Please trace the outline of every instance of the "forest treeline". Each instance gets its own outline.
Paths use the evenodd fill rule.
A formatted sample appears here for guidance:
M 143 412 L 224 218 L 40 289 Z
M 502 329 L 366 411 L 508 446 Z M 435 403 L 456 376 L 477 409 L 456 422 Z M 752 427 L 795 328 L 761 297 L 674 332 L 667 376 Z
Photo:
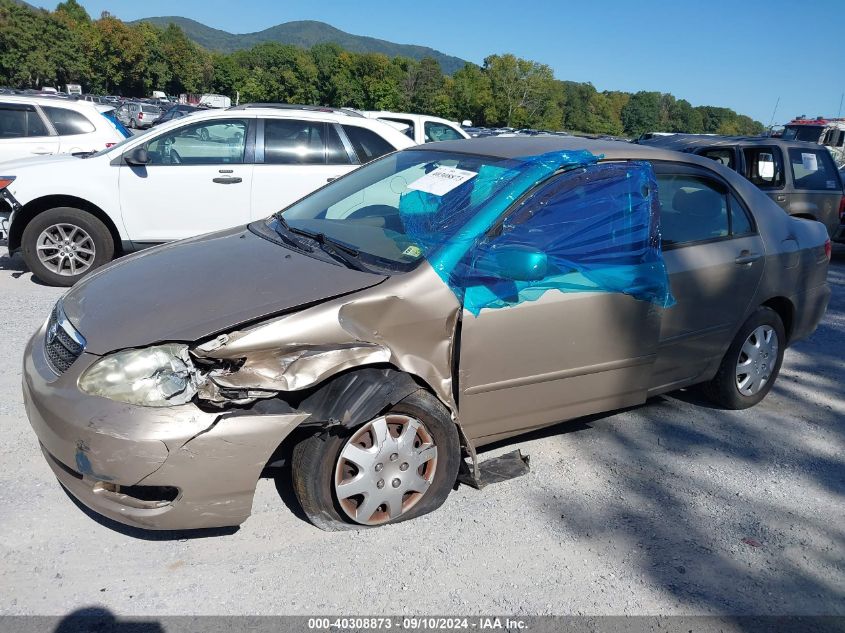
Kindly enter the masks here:
M 762 124 L 729 108 L 693 105 L 664 92 L 599 91 L 590 83 L 557 80 L 548 65 L 507 54 L 489 55 L 481 66 L 469 63 L 449 77 L 432 58 L 415 59 L 346 51 L 333 44 L 319 44 L 309 50 L 271 42 L 228 54 L 207 51 L 195 43 L 174 23 L 162 29 L 146 22 L 126 23 L 105 12 L 95 20 L 74 0 L 59 3 L 55 11 L 36 9 L 7 0 L 0 0 L 0 85 L 15 88 L 37 88 L 79 83 L 87 93 L 148 97 L 154 89 L 171 94 L 212 92 L 240 97 L 240 102 L 283 102 L 426 113 L 457 120 L 469 119 L 476 125 L 522 127 L 634 136 L 647 131 L 734 134 L 757 134 L 763 130 Z

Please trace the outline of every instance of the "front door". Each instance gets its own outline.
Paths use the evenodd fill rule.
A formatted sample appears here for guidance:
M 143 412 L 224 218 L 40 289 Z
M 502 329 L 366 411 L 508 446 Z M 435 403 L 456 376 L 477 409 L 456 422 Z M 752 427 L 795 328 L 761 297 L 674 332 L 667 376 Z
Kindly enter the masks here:
M 649 166 L 608 162 L 556 176 L 489 233 L 469 257 L 460 340 L 459 407 L 463 427 L 471 438 L 484 443 L 525 430 L 596 412 L 637 404 L 644 401 L 656 352 L 667 279 L 656 247 L 656 219 L 652 212 L 653 182 Z
M 144 166 L 121 165 L 119 183 L 121 211 L 124 223 L 131 240 L 140 245 L 180 239 L 247 223 L 250 219 L 251 193 L 253 168 L 251 153 L 248 149 L 250 118 L 232 119 L 227 118 L 190 123 L 155 136 L 145 144 L 151 161 Z
M 675 305 L 665 311 L 660 332 L 660 347 L 652 381 L 652 392 L 664 391 L 675 385 L 693 380 L 723 356 L 753 297 L 763 271 L 765 251 L 762 240 L 755 230 L 751 217 L 739 199 L 724 182 L 699 169 L 690 166 L 664 163 L 656 166 L 661 210 L 661 229 L 664 261 L 668 270 Z

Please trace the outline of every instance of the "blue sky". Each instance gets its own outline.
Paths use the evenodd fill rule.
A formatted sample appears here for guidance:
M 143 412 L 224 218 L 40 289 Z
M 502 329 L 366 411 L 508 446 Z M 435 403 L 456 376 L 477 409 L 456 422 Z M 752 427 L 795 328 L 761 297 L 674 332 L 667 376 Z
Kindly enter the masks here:
M 309 19 L 320 20 L 351 33 L 428 46 L 480 64 L 487 54 L 508 52 L 551 65 L 557 78 L 591 82 L 600 90 L 662 90 L 695 104 L 728 106 L 768 124 L 779 96 L 780 100 L 774 123 L 783 123 L 798 114 L 836 116 L 845 86 L 845 37 L 842 27 L 845 11 L 844 0 L 816 0 L 804 3 L 791 0 L 521 0 L 452 1 L 342 0 L 240 0 L 166 0 L 80 0 L 94 18 L 105 9 L 125 21 L 155 15 L 180 15 L 235 33 L 258 31 L 284 21 Z M 33 2 L 52 10 L 54 2 Z

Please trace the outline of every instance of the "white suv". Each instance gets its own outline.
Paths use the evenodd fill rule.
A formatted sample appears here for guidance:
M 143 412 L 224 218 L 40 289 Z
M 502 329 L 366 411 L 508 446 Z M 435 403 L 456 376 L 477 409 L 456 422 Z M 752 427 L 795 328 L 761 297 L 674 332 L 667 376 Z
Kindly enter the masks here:
M 65 154 L 100 151 L 122 141 L 125 137 L 112 121 L 106 118 L 93 103 L 52 97 L 35 97 L 0 95 L 0 163 L 40 155 Z
M 119 254 L 166 242 L 243 224 L 268 216 L 331 181 L 383 154 L 414 145 L 405 135 L 388 125 L 348 111 L 306 106 L 270 106 L 258 104 L 198 113 L 162 125 L 88 157 L 59 156 L 18 162 L 0 170 L 0 208 L 4 199 L 8 209 L 0 209 L 0 224 L 6 211 L 9 255 L 20 250 L 33 273 L 45 283 L 67 286 Z
M 362 111 L 363 115 L 369 118 L 380 120 L 394 125 L 409 137 L 417 144 L 441 141 L 466 139 L 471 137 L 457 123 L 442 118 L 426 115 L 406 113 L 398 113 L 386 111 Z

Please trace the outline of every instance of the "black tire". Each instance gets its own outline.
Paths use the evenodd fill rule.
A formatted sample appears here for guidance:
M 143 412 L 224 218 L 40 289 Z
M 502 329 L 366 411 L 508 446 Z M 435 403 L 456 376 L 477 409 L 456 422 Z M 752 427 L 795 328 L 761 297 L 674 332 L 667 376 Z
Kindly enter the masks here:
M 134 118 L 130 118 L 129 125 L 130 128 L 132 129 L 136 129 L 137 125 Z
M 69 207 L 58 207 L 41 213 L 35 216 L 24 229 L 21 242 L 21 249 L 25 262 L 35 277 L 48 285 L 66 287 L 71 286 L 84 276 L 113 259 L 115 250 L 114 240 L 110 232 L 103 222 L 89 212 Z M 94 258 L 89 267 L 77 275 L 59 274 L 46 267 L 39 259 L 37 252 L 37 241 L 41 233 L 49 227 L 58 224 L 66 224 L 79 227 L 89 235 L 94 245 Z
M 768 394 L 778 375 L 783 359 L 786 343 L 785 329 L 781 317 L 769 307 L 760 307 L 750 315 L 738 332 L 722 361 L 716 376 L 710 381 L 701 385 L 701 390 L 706 397 L 723 408 L 733 410 L 745 409 L 757 404 Z M 768 380 L 760 390 L 750 396 L 741 393 L 737 384 L 736 371 L 744 343 L 756 328 L 767 325 L 771 327 L 777 337 L 777 354 L 770 368 Z
M 319 432 L 302 440 L 294 447 L 291 465 L 291 476 L 294 492 L 305 514 L 314 525 L 324 530 L 332 531 L 373 527 L 356 523 L 342 510 L 334 492 L 333 482 L 335 467 L 343 447 L 356 430 L 337 427 L 329 431 Z M 401 515 L 382 524 L 391 524 L 421 516 L 437 509 L 443 504 L 456 480 L 460 461 L 460 447 L 457 429 L 446 407 L 430 393 L 421 390 L 412 394 L 390 409 L 389 413 L 404 413 L 423 422 L 437 447 L 437 464 L 431 485 L 419 501 Z

